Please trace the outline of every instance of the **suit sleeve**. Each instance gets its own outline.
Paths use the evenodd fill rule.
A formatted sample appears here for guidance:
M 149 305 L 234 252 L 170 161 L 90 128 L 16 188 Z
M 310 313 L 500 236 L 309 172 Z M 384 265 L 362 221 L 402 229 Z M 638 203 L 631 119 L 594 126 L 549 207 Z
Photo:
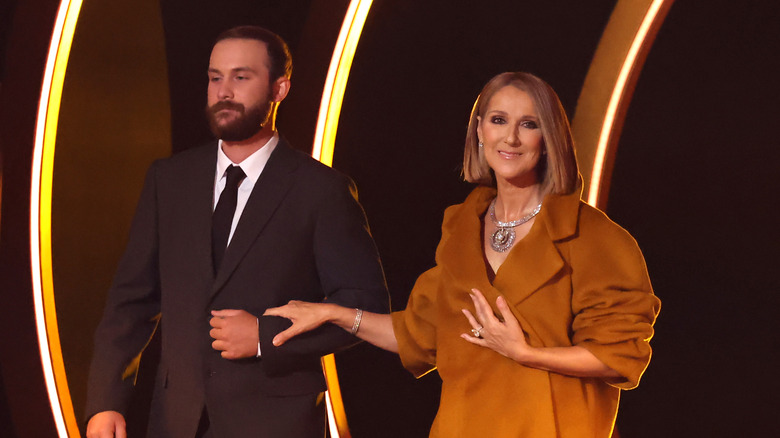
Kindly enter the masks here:
M 660 308 L 660 301 L 653 293 L 642 254 L 633 238 L 624 230 L 605 218 L 597 218 L 595 227 L 582 227 L 583 243 L 573 250 L 572 268 L 573 296 L 572 303 L 574 315 L 572 342 L 587 349 L 606 365 L 621 374 L 622 378 L 608 383 L 622 389 L 630 389 L 636 387 L 651 358 L 651 348 L 649 342 L 653 335 L 653 325 Z
M 379 256 L 369 230 L 365 214 L 357 199 L 357 192 L 353 183 L 344 176 L 338 185 L 321 202 L 315 229 L 314 252 L 318 273 L 325 301 L 346 307 L 357 308 L 376 313 L 387 313 L 389 309 L 389 297 Z M 274 347 L 271 341 L 276 334 L 290 326 L 290 321 L 284 318 L 263 316 L 259 318 L 259 326 L 262 357 L 266 371 L 272 374 L 278 372 L 288 372 L 304 359 L 318 358 L 355 344 L 359 340 L 341 328 L 331 325 L 326 325 L 316 330 L 294 338 L 280 347 Z
M 109 291 L 102 319 L 96 330 L 94 350 L 89 373 L 85 414 L 86 419 L 101 411 L 112 410 L 125 413 L 132 395 L 140 355 L 158 324 L 160 309 L 156 199 L 155 190 L 155 164 L 148 172 L 131 227 L 128 242 Z

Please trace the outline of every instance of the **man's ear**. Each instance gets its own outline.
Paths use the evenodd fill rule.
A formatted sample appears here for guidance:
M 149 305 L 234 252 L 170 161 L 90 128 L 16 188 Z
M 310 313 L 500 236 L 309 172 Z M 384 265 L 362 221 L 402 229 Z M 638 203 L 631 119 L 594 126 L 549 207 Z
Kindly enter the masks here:
M 291 85 L 290 79 L 284 76 L 281 76 L 273 83 L 272 98 L 273 101 L 278 103 L 285 99 L 285 98 L 289 92 Z

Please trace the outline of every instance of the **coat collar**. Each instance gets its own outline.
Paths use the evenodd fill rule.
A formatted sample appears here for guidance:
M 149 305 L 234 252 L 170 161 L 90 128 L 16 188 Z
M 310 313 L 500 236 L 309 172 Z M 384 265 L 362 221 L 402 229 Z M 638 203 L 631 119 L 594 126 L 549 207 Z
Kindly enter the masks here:
M 500 294 L 507 295 L 508 300 L 516 303 L 522 301 L 544 285 L 564 267 L 564 261 L 554 242 L 576 235 L 581 191 L 566 195 L 549 195 L 545 197 L 542 208 L 529 234 L 514 245 L 505 261 L 496 274 L 493 284 L 489 283 L 484 260 L 482 236 L 482 220 L 490 203 L 496 194 L 495 189 L 487 187 L 476 187 L 462 204 L 452 207 L 446 212 L 442 232 L 442 240 L 437 251 L 437 263 L 445 268 L 456 281 L 466 289 L 479 288 L 492 304 Z
M 267 223 L 294 183 L 293 173 L 298 165 L 294 151 L 284 139 L 280 138 L 279 142 L 254 187 L 239 221 L 230 244 L 226 250 L 222 263 L 218 271 L 211 291 L 213 296 L 224 285 Z

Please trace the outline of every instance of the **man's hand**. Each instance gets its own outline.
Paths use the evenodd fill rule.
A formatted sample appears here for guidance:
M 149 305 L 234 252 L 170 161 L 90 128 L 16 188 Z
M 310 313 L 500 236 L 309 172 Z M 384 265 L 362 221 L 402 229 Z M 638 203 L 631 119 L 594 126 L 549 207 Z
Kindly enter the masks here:
M 215 350 L 220 351 L 223 358 L 230 359 L 236 359 L 252 357 L 256 357 L 257 353 L 259 338 L 257 317 L 243 310 L 229 309 L 213 310 L 210 321 L 211 329 L 209 334 L 214 340 L 211 345 Z
M 92 416 L 88 423 L 86 434 L 87 438 L 126 438 L 126 425 L 124 417 L 121 413 L 114 411 L 103 411 Z

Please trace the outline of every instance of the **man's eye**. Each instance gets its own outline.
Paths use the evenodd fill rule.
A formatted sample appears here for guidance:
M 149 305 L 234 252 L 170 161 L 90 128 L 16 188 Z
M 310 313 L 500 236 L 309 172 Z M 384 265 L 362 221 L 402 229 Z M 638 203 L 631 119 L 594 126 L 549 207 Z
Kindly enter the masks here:
M 217 82 L 221 80 L 221 78 L 219 77 L 210 77 L 209 80 L 211 82 Z

